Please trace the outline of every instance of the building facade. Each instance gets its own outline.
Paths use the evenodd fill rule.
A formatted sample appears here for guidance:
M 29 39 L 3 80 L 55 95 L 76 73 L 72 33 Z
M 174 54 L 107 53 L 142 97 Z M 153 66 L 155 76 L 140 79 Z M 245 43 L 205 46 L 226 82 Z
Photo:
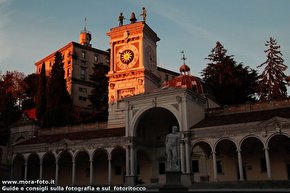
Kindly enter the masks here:
M 172 126 L 178 126 L 181 138 L 179 157 L 182 185 L 189 186 L 197 182 L 226 182 L 276 180 L 290 180 L 290 174 L 290 137 L 290 104 L 289 100 L 221 107 L 208 97 L 205 88 L 200 80 L 190 74 L 190 69 L 185 63 L 181 66 L 179 74 L 157 67 L 157 58 L 156 43 L 159 39 L 154 31 L 144 22 L 137 22 L 111 29 L 107 34 L 110 38 L 110 70 L 108 74 L 109 82 L 109 118 L 108 122 L 47 129 L 31 128 L 20 126 L 11 130 L 11 138 L 13 143 L 9 150 L 12 167 L 12 179 L 53 179 L 58 185 L 85 185 L 142 184 L 149 187 L 165 185 L 166 162 L 165 139 Z
M 76 110 L 83 111 L 89 111 L 92 109 L 88 106 L 91 104 L 87 96 L 90 95 L 93 88 L 94 88 L 94 84 L 90 77 L 93 73 L 93 69 L 94 65 L 104 65 L 109 66 L 109 52 L 100 50 L 92 47 L 90 43 L 91 39 L 91 33 L 85 29 L 80 33 L 80 39 L 79 43 L 71 42 L 61 48 L 35 63 L 36 69 L 36 73 L 40 75 L 42 64 L 45 64 L 46 74 L 48 77 L 54 62 L 56 52 L 60 52 L 62 54 L 64 67 L 67 90 L 71 96 L 72 102 Z

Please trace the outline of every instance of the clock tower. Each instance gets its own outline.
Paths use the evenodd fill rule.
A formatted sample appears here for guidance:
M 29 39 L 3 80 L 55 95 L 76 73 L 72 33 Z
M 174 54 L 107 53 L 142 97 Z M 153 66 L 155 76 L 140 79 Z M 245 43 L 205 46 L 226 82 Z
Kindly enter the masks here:
M 125 106 L 123 98 L 132 96 L 143 93 L 152 91 L 160 86 L 160 79 L 157 74 L 157 54 L 156 49 L 157 45 L 156 42 L 160 40 L 155 32 L 144 22 L 137 22 L 130 24 L 112 28 L 107 34 L 110 38 L 110 70 L 107 75 L 109 79 L 109 94 L 108 92 L 109 109 L 108 128 L 117 127 L 121 127 L 125 126 Z

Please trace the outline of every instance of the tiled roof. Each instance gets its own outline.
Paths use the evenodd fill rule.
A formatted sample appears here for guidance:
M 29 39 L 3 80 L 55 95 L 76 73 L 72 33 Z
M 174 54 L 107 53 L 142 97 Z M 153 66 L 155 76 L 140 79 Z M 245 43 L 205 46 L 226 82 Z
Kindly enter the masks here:
M 257 111 L 240 113 L 224 115 L 212 115 L 207 117 L 192 127 L 193 128 L 209 127 L 216 126 L 234 124 L 244 123 L 251 122 L 267 120 L 271 118 L 276 116 L 286 118 L 290 118 L 290 107 L 286 107 L 288 108 L 282 108 L 269 110 Z
M 63 140 L 63 139 L 67 139 L 72 141 L 77 140 L 84 140 L 100 138 L 116 137 L 125 136 L 125 128 L 116 128 L 112 129 L 106 129 L 91 131 L 76 132 L 70 133 L 60 134 L 48 135 L 38 136 L 36 137 L 20 143 L 16 145 L 26 145 L 33 144 L 48 143 L 52 143 Z

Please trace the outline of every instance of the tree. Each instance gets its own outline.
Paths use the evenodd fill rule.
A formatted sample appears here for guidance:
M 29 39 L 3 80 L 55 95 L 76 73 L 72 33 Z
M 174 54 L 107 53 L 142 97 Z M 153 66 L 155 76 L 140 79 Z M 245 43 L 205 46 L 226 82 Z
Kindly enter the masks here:
M 262 73 L 258 78 L 258 88 L 257 86 L 259 100 L 263 101 L 264 100 L 268 100 L 286 98 L 287 96 L 287 90 L 286 86 L 288 81 L 288 77 L 284 74 L 284 72 L 287 68 L 288 67 L 284 64 L 284 60 L 282 58 L 282 54 L 279 49 L 280 49 L 280 46 L 279 46 L 274 38 L 270 37 L 270 41 L 266 41 L 265 46 L 269 47 L 263 52 L 265 52 L 267 56 L 267 60 L 263 63 L 258 66 L 258 68 L 263 66 L 265 65 L 264 71 Z
M 26 97 L 22 103 L 22 110 L 28 109 L 35 108 L 37 100 L 38 87 L 39 79 L 39 75 L 34 73 L 33 73 L 26 76 L 23 81 L 24 92 Z
M 109 70 L 109 66 L 102 64 L 104 63 L 98 63 L 100 64 L 95 64 L 93 68 L 93 73 L 90 77 L 90 81 L 94 82 L 94 88 L 91 92 L 91 95 L 88 97 L 91 103 L 91 107 L 93 108 L 93 114 L 97 115 L 96 119 L 98 120 L 102 120 L 107 119 L 108 99 L 108 79 L 106 76 Z
M 6 74 L 2 75 L 0 73 L 0 143 L 1 145 L 5 145 L 8 141 L 9 137 L 9 127 L 17 121 L 21 114 L 20 107 L 21 109 L 21 101 L 24 97 L 23 92 L 22 82 L 23 80 L 24 74 L 16 71 L 11 72 L 7 71 Z
M 211 52 L 206 59 L 209 61 L 206 68 L 202 72 L 203 79 L 208 86 L 210 87 L 217 102 L 223 105 L 231 105 L 243 103 L 255 100 L 254 96 L 257 79 L 257 74 L 255 70 L 253 70 L 247 66 L 245 68 L 241 63 L 237 64 L 232 55 L 228 56 L 227 51 L 220 42 L 217 42 L 215 48 L 213 48 Z
M 55 58 L 54 63 L 51 70 L 48 85 L 48 90 L 47 97 L 48 95 L 47 102 L 47 107 L 50 108 L 56 107 L 62 104 L 70 104 L 71 100 L 68 92 L 66 86 L 66 81 L 64 78 L 64 71 L 62 59 L 62 55 L 59 51 L 55 53 Z
M 36 100 L 36 117 L 40 122 L 42 126 L 43 119 L 44 113 L 45 115 L 46 105 L 46 84 L 47 80 L 46 75 L 45 63 L 42 64 L 41 72 L 39 78 Z
M 66 88 L 66 81 L 64 78 L 64 71 L 62 59 L 62 56 L 60 52 L 56 52 L 55 54 L 55 58 L 54 63 L 51 70 L 50 77 L 48 82 L 47 95 L 47 100 L 45 113 L 44 120 L 44 127 L 59 126 L 63 126 L 72 123 L 74 119 L 73 116 L 73 109 L 71 101 L 70 96 Z

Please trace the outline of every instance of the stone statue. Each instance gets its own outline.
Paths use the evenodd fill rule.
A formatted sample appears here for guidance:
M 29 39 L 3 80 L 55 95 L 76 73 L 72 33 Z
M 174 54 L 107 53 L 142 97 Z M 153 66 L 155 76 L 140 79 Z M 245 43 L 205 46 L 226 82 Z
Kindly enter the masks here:
M 137 20 L 134 12 L 132 12 L 131 15 L 130 19 L 131 23 L 131 24 L 136 22 Z
M 143 17 L 143 21 L 146 22 L 147 13 L 147 9 L 146 11 L 145 7 L 142 7 L 142 13 L 139 15 Z
M 167 162 L 167 171 L 178 171 L 180 170 L 179 163 L 179 152 L 180 136 L 178 132 L 178 128 L 177 126 L 173 126 L 172 129 L 172 133 L 167 134 L 165 142 L 166 146 Z
M 123 20 L 125 19 L 122 12 L 121 12 L 118 18 L 119 22 L 119 26 L 123 26 Z

